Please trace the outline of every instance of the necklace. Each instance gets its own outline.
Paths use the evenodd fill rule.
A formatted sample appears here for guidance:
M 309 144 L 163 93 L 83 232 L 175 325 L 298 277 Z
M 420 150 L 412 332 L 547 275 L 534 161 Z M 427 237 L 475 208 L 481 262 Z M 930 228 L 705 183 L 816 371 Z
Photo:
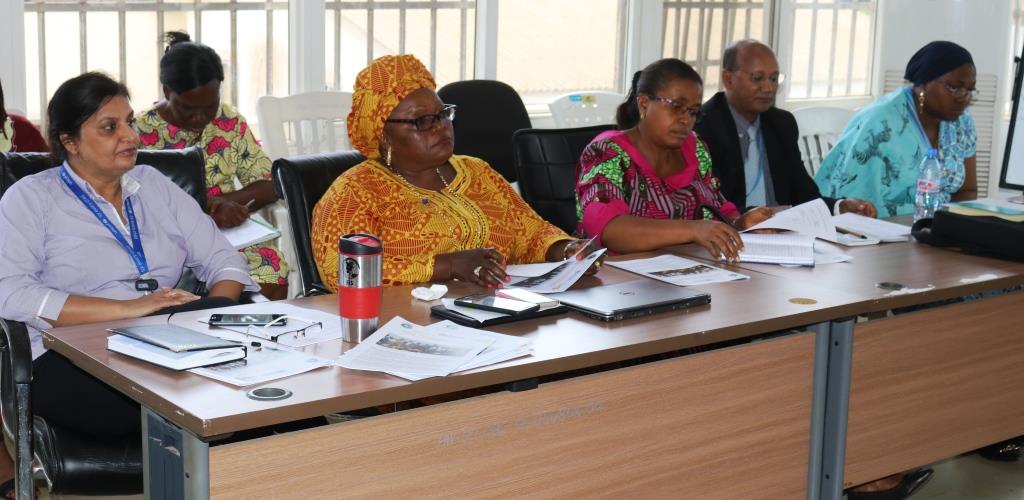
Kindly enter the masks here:
M 461 241 L 456 237 L 457 233 L 452 221 L 455 217 L 441 209 L 436 203 L 431 203 L 429 197 L 423 197 L 420 201 L 421 205 L 429 206 L 445 224 L 448 228 L 449 232 L 459 248 L 466 249 L 477 248 L 483 246 L 483 239 L 485 232 L 485 223 L 478 207 L 469 199 L 450 191 L 449 183 L 442 174 L 439 166 L 434 169 L 445 188 L 435 192 L 441 195 L 446 195 L 455 201 L 459 201 L 460 197 L 464 199 L 462 203 L 471 214 L 471 218 L 475 223 L 478 237 L 472 242 L 473 233 L 466 228 L 464 241 Z M 427 189 L 419 188 L 410 182 L 404 175 L 392 167 L 387 167 L 410 189 L 414 192 Z

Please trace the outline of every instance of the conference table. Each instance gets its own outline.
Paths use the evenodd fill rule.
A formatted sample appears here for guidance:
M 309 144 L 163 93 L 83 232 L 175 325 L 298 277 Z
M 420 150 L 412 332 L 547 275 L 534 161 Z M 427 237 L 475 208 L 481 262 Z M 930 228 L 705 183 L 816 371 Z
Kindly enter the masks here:
M 381 373 L 350 370 L 332 366 L 261 385 L 291 390 L 291 398 L 260 402 L 245 395 L 253 387 L 238 388 L 186 372 L 172 372 L 106 350 L 106 327 L 166 322 L 165 316 L 54 329 L 44 334 L 44 343 L 99 379 L 142 404 L 147 497 L 156 498 L 439 496 L 642 496 L 702 498 L 836 498 L 842 488 L 1024 433 L 1021 405 L 1024 351 L 1013 344 L 1014 306 L 1024 305 L 1024 294 L 1017 292 L 855 323 L 857 317 L 1024 284 L 1024 264 L 968 256 L 911 242 L 850 249 L 854 262 L 806 269 L 759 265 L 723 266 L 750 275 L 749 280 L 700 286 L 712 296 L 710 305 L 611 323 L 593 320 L 574 312 L 491 327 L 495 331 L 532 339 L 533 355 L 441 378 L 412 382 Z M 250 439 L 236 439 L 246 432 L 332 413 L 397 404 L 406 409 L 377 416 Z M 421 325 L 439 320 L 428 315 L 431 303 L 414 300 L 408 286 L 385 289 L 381 322 L 398 315 Z M 577 287 L 616 283 L 638 277 L 606 265 L 596 276 L 582 278 Z M 353 346 L 335 340 L 304 349 L 333 359 Z M 336 312 L 336 295 L 293 300 L 299 306 Z M 874 286 L 884 280 L 926 290 L 898 296 Z M 447 296 L 456 297 L 480 290 L 454 281 Z M 666 251 L 702 259 L 700 248 L 685 246 Z
M 741 264 L 741 269 L 782 278 L 789 282 L 818 285 L 855 295 L 861 306 L 861 322 L 841 318 L 833 322 L 828 396 L 831 415 L 826 419 L 821 484 L 822 498 L 837 498 L 842 489 L 948 458 L 1000 441 L 1024 434 L 1024 343 L 1020 342 L 1024 305 L 1024 267 L 1022 263 L 970 255 L 913 242 L 842 248 L 854 259 L 849 263 L 797 268 L 758 264 Z M 684 255 L 701 258 L 699 251 L 691 246 L 675 249 Z

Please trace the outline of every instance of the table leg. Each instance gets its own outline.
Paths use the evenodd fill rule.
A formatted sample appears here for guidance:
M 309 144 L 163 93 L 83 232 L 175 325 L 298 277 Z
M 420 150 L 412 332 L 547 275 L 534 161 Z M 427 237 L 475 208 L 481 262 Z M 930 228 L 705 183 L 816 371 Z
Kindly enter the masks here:
M 200 499 L 209 498 L 209 445 L 191 433 L 173 424 L 143 405 L 142 411 L 143 466 L 144 472 L 144 491 L 147 499 L 156 500 Z
M 821 438 L 821 467 L 818 479 L 818 499 L 841 500 L 843 493 L 843 476 L 852 361 L 854 318 L 830 322 L 827 349 L 827 371 L 825 383 L 823 426 Z M 816 351 L 815 379 L 815 406 L 819 398 L 818 385 L 819 362 L 822 354 Z M 822 346 L 819 337 L 818 349 Z M 809 484 L 815 479 L 811 478 Z

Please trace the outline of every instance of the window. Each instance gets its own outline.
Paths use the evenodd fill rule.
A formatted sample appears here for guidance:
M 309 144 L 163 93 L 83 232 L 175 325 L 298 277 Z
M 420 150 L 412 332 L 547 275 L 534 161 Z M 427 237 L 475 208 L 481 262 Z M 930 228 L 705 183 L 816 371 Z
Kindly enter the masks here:
M 622 64 L 625 0 L 516 0 L 499 2 L 498 18 L 496 78 L 516 88 L 527 104 L 545 104 L 561 94 L 572 91 L 590 90 L 623 91 L 620 76 Z
M 324 4 L 327 13 L 325 21 L 326 62 L 325 73 L 327 87 L 337 90 L 351 91 L 357 74 L 374 58 L 390 54 L 412 54 L 421 60 L 434 75 L 439 87 L 450 82 L 473 78 L 476 2 L 472 0 L 429 0 L 414 2 L 399 0 L 358 1 L 354 0 L 329 0 Z
M 760 40 L 770 45 L 770 38 L 764 35 L 771 31 L 767 29 L 769 16 L 764 12 L 771 7 L 762 0 L 678 0 L 664 2 L 663 56 L 679 58 L 691 64 L 702 76 L 705 82 L 705 97 L 709 97 L 719 90 L 722 53 L 727 46 L 735 41 L 750 38 Z
M 130 2 L 107 0 L 80 2 L 76 0 L 25 0 L 26 77 L 29 117 L 40 118 L 51 95 L 62 82 L 85 71 L 101 70 L 126 83 L 132 94 L 134 107 L 139 110 L 145 109 L 162 97 L 158 76 L 158 64 L 164 49 L 162 33 L 180 29 L 216 50 L 224 62 L 225 78 L 222 89 L 222 99 L 239 107 L 248 120 L 256 120 L 255 100 L 265 94 L 287 94 L 288 42 L 287 2 L 241 0 L 231 3 L 209 0 L 137 0 Z
M 788 99 L 841 97 L 870 95 L 873 53 L 876 0 L 783 0 L 780 19 L 780 52 L 789 56 L 783 70 L 786 75 L 785 93 Z

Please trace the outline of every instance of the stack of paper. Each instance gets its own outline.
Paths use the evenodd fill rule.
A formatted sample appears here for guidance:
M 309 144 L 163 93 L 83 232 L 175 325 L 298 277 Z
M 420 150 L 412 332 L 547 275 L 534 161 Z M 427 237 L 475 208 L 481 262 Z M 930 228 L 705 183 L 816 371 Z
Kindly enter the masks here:
M 788 265 L 811 266 L 815 265 L 814 237 L 798 234 L 757 234 L 744 233 L 742 235 L 744 249 L 739 253 L 741 262 L 762 263 L 771 263 Z
M 344 368 L 384 372 L 410 380 L 415 380 L 454 373 L 532 354 L 532 341 L 516 337 L 461 326 L 449 321 L 444 321 L 427 326 L 420 326 L 396 316 L 368 338 L 336 360 L 335 364 Z

